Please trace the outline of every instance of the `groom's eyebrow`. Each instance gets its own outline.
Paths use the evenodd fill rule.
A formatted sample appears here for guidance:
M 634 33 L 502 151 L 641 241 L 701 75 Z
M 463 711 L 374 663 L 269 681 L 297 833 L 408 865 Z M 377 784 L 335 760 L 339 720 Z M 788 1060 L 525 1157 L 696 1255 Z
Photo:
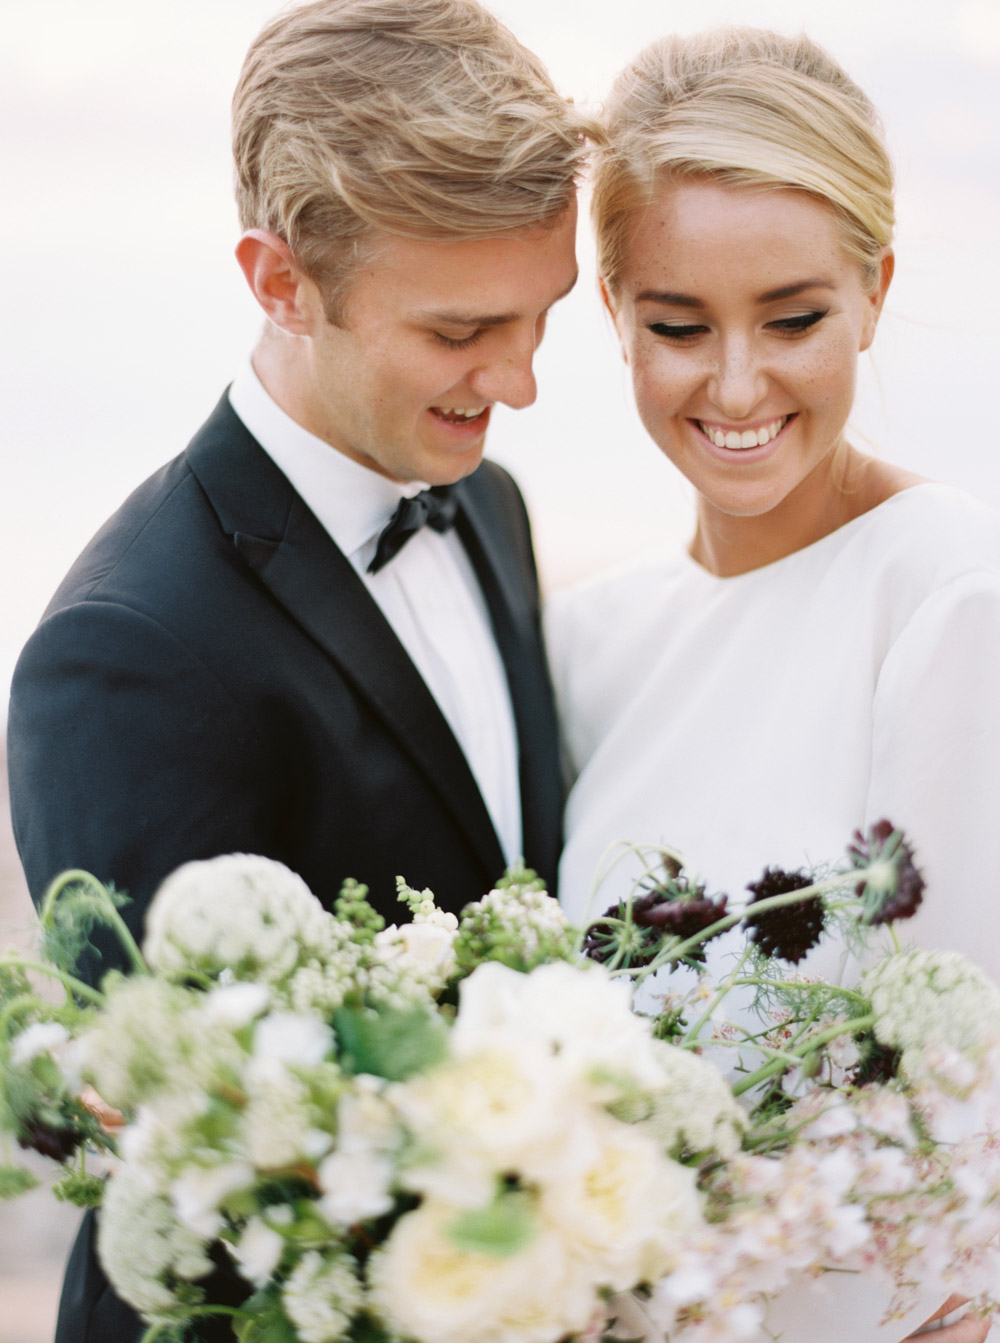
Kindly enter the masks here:
M 419 322 L 437 323 L 458 326 L 495 327 L 517 320 L 522 315 L 515 311 L 496 314 L 484 314 L 468 311 L 453 310 L 449 311 L 435 310 L 421 310 L 414 315 Z M 579 276 L 577 271 L 568 285 L 554 298 L 550 307 L 568 295 L 575 285 Z

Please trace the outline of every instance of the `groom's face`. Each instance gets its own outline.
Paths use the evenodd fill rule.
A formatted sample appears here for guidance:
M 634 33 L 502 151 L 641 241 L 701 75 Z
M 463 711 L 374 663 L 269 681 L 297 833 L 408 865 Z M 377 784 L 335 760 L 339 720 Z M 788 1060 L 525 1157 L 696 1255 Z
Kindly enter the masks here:
M 394 479 L 446 484 L 466 476 L 478 466 L 493 405 L 501 403 L 516 409 L 530 405 L 537 395 L 532 365 L 549 310 L 575 283 L 575 207 L 550 226 L 497 237 L 438 242 L 389 237 L 382 239 L 350 285 L 339 326 L 323 318 L 318 292 L 308 343 L 307 397 L 296 416 L 311 431 L 362 464 Z

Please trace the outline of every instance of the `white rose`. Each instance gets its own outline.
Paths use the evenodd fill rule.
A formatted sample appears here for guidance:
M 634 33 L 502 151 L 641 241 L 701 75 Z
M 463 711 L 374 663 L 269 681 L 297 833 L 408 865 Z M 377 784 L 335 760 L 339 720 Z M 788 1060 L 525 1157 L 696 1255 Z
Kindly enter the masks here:
M 386 928 L 376 935 L 375 946 L 380 959 L 388 963 L 397 963 L 414 971 L 422 977 L 444 983 L 455 968 L 454 950 L 455 930 L 430 921 L 420 921 Z
M 630 988 L 625 983 L 611 979 L 599 965 L 584 969 L 562 962 L 547 963 L 524 975 L 492 961 L 479 966 L 461 985 L 459 1013 L 453 1033 L 453 1046 L 458 1053 L 478 1046 L 487 1034 L 498 1031 L 545 1043 L 562 1064 L 582 1078 L 600 1074 L 627 1078 L 636 1085 L 652 1088 L 663 1082 L 648 1021 L 632 1013 Z
M 664 1157 L 653 1139 L 639 1129 L 609 1119 L 594 1121 L 595 1155 L 592 1164 L 573 1178 L 543 1184 L 540 1212 L 586 1260 L 594 1282 L 619 1292 L 661 1276 L 692 1232 L 704 1224 L 696 1184 L 696 1172 Z
M 559 1238 L 542 1231 L 523 1252 L 503 1257 L 457 1249 L 448 1236 L 448 1225 L 457 1213 L 445 1205 L 429 1202 L 399 1220 L 386 1245 L 371 1258 L 370 1275 L 373 1302 L 395 1331 L 423 1343 L 549 1343 L 564 1335 L 581 1333 L 589 1323 L 596 1297 L 595 1291 Z
M 401 1178 L 408 1186 L 468 1208 L 489 1201 L 496 1176 L 512 1169 L 538 1178 L 562 1165 L 575 1150 L 575 1138 L 581 1127 L 573 1122 L 573 1111 L 580 1107 L 546 1049 L 535 1040 L 503 1042 L 496 1038 L 491 1044 L 465 1056 L 453 1059 L 392 1089 L 392 1102 L 415 1140 L 419 1160 L 405 1167 Z

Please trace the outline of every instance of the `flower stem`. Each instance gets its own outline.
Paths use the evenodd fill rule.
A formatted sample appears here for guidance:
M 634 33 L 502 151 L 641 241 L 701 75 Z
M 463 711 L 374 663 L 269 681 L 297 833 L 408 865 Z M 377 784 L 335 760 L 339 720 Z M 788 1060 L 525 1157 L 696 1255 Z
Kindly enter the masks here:
M 736 965 L 729 975 L 725 978 L 703 1014 L 685 1033 L 680 1042 L 681 1047 L 690 1048 L 694 1047 L 698 1036 L 706 1023 L 710 1020 L 717 1008 L 728 994 L 737 981 L 739 974 L 752 951 L 752 947 L 746 946 Z
M 179 1324 L 185 1324 L 197 1318 L 221 1315 L 227 1315 L 234 1318 L 246 1318 L 246 1312 L 239 1308 L 217 1305 L 194 1308 L 187 1312 L 186 1320 L 169 1323 L 161 1323 L 150 1325 L 148 1329 L 141 1335 L 139 1343 L 153 1343 L 164 1334 L 176 1329 Z
M 40 919 L 43 927 L 51 924 L 54 908 L 61 895 L 71 886 L 81 886 L 88 887 L 103 907 L 105 920 L 113 929 L 134 970 L 142 974 L 149 974 L 148 968 L 137 943 L 114 903 L 105 885 L 90 873 L 80 869 L 70 869 L 57 876 L 45 891 L 40 910 Z
M 839 1022 L 810 1037 L 802 1048 L 790 1051 L 768 1050 L 773 1055 L 769 1061 L 737 1083 L 732 1088 L 734 1096 L 739 1096 L 753 1087 L 799 1063 L 810 1054 L 839 1036 L 846 1034 L 854 1035 L 874 1025 L 877 1019 L 873 1013 L 865 1016 Z
M 0 966 L 8 965 L 16 968 L 41 973 L 59 981 L 71 992 L 82 996 L 99 1005 L 105 1001 L 105 995 L 84 982 L 50 964 L 12 955 L 1 955 Z

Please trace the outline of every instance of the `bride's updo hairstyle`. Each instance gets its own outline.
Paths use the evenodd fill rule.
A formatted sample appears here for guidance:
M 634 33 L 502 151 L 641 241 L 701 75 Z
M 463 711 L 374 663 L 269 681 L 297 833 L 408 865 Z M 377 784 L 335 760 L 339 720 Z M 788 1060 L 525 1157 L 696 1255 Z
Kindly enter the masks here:
M 801 190 L 831 205 L 840 222 L 845 249 L 859 264 L 866 289 L 876 288 L 881 250 L 891 243 L 894 221 L 893 174 L 878 115 L 867 97 L 824 50 L 804 36 L 786 37 L 764 30 L 729 26 L 688 37 L 668 36 L 649 45 L 618 76 L 605 106 L 606 143 L 597 150 L 592 211 L 598 242 L 598 269 L 612 297 L 618 292 L 632 223 L 665 179 L 706 178 L 728 184 Z

